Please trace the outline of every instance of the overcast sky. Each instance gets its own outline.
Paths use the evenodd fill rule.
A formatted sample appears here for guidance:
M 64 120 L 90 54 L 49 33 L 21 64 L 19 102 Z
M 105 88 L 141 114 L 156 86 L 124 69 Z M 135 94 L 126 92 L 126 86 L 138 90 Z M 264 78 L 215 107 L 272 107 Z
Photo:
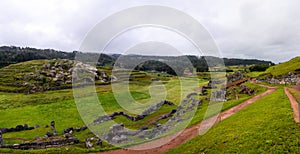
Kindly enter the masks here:
M 175 8 L 184 12 L 199 21 L 212 35 L 224 57 L 251 58 L 270 60 L 277 63 L 288 60 L 296 56 L 300 55 L 300 22 L 299 18 L 300 12 L 300 0 L 221 0 L 217 1 L 211 0 L 140 0 L 136 1 L 126 0 L 86 0 L 82 1 L 70 0 L 0 0 L 0 7 L 1 11 L 0 18 L 0 45 L 12 45 L 24 47 L 51 48 L 59 50 L 68 51 L 78 50 L 82 41 L 87 33 L 99 22 L 109 16 L 124 9 L 136 6 L 147 5 L 160 5 Z M 124 44 L 143 43 L 136 41 L 137 39 L 146 38 L 153 34 L 154 41 L 166 43 L 166 40 L 171 40 L 187 48 L 178 48 L 187 54 L 194 54 L 191 52 L 187 52 L 190 48 L 182 39 L 166 32 L 164 35 L 159 31 L 152 28 L 133 31 L 126 33 L 111 44 L 111 52 L 116 52 Z M 171 51 L 163 53 L 172 55 Z M 159 45 L 160 43 L 151 43 Z

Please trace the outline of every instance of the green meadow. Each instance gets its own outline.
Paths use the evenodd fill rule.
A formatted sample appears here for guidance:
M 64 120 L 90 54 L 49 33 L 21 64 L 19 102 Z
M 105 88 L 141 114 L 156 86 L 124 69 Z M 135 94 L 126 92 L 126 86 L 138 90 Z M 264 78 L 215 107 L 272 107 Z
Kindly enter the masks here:
M 56 129 L 60 138 L 63 134 L 63 130 L 69 127 L 81 127 L 88 124 L 104 113 L 109 114 L 118 111 L 122 111 L 134 116 L 151 106 L 164 100 L 172 101 L 175 106 L 163 106 L 158 110 L 142 120 L 134 122 L 120 115 L 113 120 L 117 123 L 123 123 L 126 128 L 135 129 L 139 129 L 143 126 L 148 125 L 155 119 L 175 109 L 190 92 L 197 92 L 198 87 L 206 85 L 212 76 L 220 78 L 222 74 L 211 74 L 208 72 L 197 73 L 197 79 L 190 77 L 177 77 L 164 73 L 137 71 L 130 72 L 130 81 L 126 81 L 114 84 L 104 84 L 96 83 L 95 86 L 82 88 L 82 95 L 89 94 L 94 92 L 99 103 L 94 104 L 90 103 L 93 99 L 89 98 L 83 99 L 82 102 L 76 105 L 72 89 L 64 89 L 26 94 L 21 92 L 15 93 L 23 88 L 13 77 L 39 68 L 44 61 L 33 61 L 13 65 L 2 68 L 0 74 L 0 89 L 3 89 L 0 93 L 0 128 L 9 128 L 26 124 L 33 126 L 39 125 L 40 127 L 33 130 L 17 132 L 12 132 L 3 134 L 4 144 L 14 144 L 21 143 L 25 141 L 33 141 L 37 136 L 41 137 L 45 135 L 47 131 L 51 131 L 51 127 L 45 128 L 53 119 L 56 124 Z M 300 144 L 299 139 L 300 125 L 293 122 L 292 113 L 288 100 L 284 94 L 283 90 L 283 86 L 277 86 L 280 88 L 273 93 L 260 99 L 246 108 L 211 128 L 206 134 L 199 136 L 184 144 L 168 152 L 170 153 L 298 153 Z M 235 106 L 258 94 L 265 92 L 268 89 L 246 81 L 244 85 L 256 91 L 254 95 L 238 94 L 237 100 L 232 88 L 228 88 L 227 101 L 222 103 L 222 107 L 218 110 L 206 113 L 209 107 L 219 106 L 221 104 L 211 104 L 206 98 L 210 96 L 212 90 L 208 88 L 207 95 L 197 95 L 197 99 L 204 99 L 196 111 L 188 126 L 196 125 L 204 119 Z M 85 138 L 96 136 L 88 129 L 80 132 L 74 132 L 74 136 L 80 140 L 79 144 L 72 145 L 55 148 L 22 151 L 9 149 L 0 149 L 0 153 L 8 152 L 13 153 L 77 153 L 107 151 L 118 148 L 104 142 L 103 146 L 96 146 L 91 149 L 87 149 L 84 142 Z M 94 112 L 86 114 L 89 116 L 89 122 L 85 123 L 78 109 L 84 109 Z M 111 74 L 112 67 L 98 67 L 97 69 L 102 71 L 109 75 Z M 248 74 L 251 78 L 269 72 L 252 72 Z M 298 90 L 290 89 L 291 92 L 298 98 Z M 124 106 L 131 103 L 136 103 L 130 107 L 128 112 Z M 97 112 L 98 105 L 101 105 L 104 111 Z M 159 121 L 160 125 L 165 123 L 168 119 Z M 239 91 L 241 87 L 236 86 L 236 90 Z M 120 98 L 116 99 L 116 93 L 118 93 Z M 153 78 L 157 79 L 157 82 L 152 82 Z M 132 98 L 127 98 L 128 92 Z
M 176 148 L 167 153 L 299 153 L 300 149 L 300 129 L 299 124 L 295 123 L 293 119 L 292 112 L 288 98 L 284 94 L 283 88 L 280 88 L 273 93 L 262 98 L 229 118 L 222 121 L 217 125 L 209 130 L 206 134 L 199 136 Z

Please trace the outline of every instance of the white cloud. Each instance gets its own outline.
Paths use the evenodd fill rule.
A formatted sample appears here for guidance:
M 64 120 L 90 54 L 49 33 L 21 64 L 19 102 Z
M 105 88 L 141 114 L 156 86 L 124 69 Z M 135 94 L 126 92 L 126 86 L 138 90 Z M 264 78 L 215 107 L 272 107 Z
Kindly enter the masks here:
M 300 20 L 298 20 L 300 2 L 296 0 L 288 0 L 284 1 L 278 0 L 267 0 L 263 1 L 257 0 L 242 0 L 238 1 L 234 0 L 219 1 L 205 0 L 192 0 L 188 1 L 174 0 L 167 0 L 163 1 L 153 0 L 144 0 L 136 1 L 130 0 L 126 1 L 120 0 L 92 0 L 86 1 L 64 0 L 30 0 L 26 1 L 18 0 L 2 0 L 0 3 L 1 14 L 0 15 L 0 45 L 6 45 L 29 46 L 43 48 L 51 48 L 68 51 L 77 50 L 86 33 L 97 23 L 110 15 L 123 9 L 135 6 L 150 4 L 167 6 L 175 8 L 187 13 L 196 19 L 205 26 L 215 39 L 225 57 L 257 58 L 271 60 L 277 62 L 287 60 L 295 56 L 299 55 L 300 25 Z M 128 36 L 126 42 L 131 43 L 130 36 Z

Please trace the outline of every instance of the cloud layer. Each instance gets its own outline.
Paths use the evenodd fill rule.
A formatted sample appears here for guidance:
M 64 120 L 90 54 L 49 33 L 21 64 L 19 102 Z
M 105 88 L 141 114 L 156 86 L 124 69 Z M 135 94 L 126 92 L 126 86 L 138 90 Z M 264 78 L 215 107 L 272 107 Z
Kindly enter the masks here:
M 114 13 L 130 7 L 145 5 L 162 5 L 178 9 L 190 15 L 200 22 L 211 33 L 219 47 L 224 57 L 255 58 L 270 60 L 277 62 L 285 61 L 299 55 L 300 51 L 300 20 L 298 20 L 300 1 L 294 0 L 288 0 L 284 1 L 278 0 L 243 0 L 239 1 L 233 0 L 220 1 L 206 0 L 191 0 L 187 1 L 175 0 L 167 0 L 163 1 L 155 0 L 141 0 L 137 1 L 129 0 L 125 1 L 121 0 L 91 0 L 83 1 L 67 0 L 63 1 L 57 0 L 30 0 L 26 1 L 18 0 L 4 0 L 0 2 L 1 15 L 0 13 L 0 45 L 6 45 L 27 46 L 41 48 L 52 48 L 60 50 L 70 51 L 77 50 L 88 31 L 99 22 Z M 113 43 L 114 47 L 111 47 L 112 52 L 120 48 L 125 44 L 131 44 L 147 40 L 154 34 L 153 29 L 146 29 L 128 33 L 118 39 L 120 43 Z M 156 40 L 150 41 L 174 42 L 179 46 L 187 48 L 186 54 L 193 54 L 192 48 L 179 38 L 173 37 L 176 35 L 155 35 Z

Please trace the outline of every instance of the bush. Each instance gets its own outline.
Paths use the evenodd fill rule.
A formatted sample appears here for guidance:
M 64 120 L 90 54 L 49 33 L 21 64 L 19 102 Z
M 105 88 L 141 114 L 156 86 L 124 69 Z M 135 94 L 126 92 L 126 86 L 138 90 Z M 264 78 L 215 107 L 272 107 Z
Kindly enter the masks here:
M 258 72 L 262 72 L 269 68 L 269 65 L 267 64 L 260 64 L 252 66 L 248 69 L 252 72 L 257 71 Z

